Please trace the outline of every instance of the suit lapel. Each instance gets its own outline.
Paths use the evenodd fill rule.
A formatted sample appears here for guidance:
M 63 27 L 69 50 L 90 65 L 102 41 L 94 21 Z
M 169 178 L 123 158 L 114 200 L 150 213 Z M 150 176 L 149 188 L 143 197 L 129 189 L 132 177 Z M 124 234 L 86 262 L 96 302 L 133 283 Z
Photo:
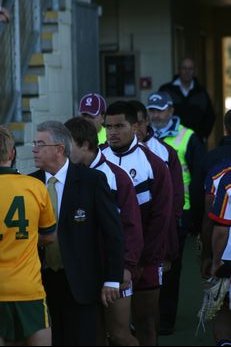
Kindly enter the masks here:
M 72 203 L 72 197 L 74 194 L 75 198 L 79 194 L 77 192 L 80 186 L 78 182 L 79 180 L 77 166 L 73 165 L 75 164 L 70 163 L 68 169 L 65 183 L 64 188 L 61 205 L 60 211 L 59 222 L 60 225 L 65 218 L 65 216 L 70 209 L 73 208 Z
M 79 171 L 77 165 L 73 165 L 70 161 L 68 169 L 65 183 L 64 188 L 61 205 L 59 220 L 59 224 L 60 226 L 63 221 L 68 211 L 73 208 L 72 201 L 72 197 L 74 193 L 75 198 L 79 196 L 78 191 L 79 190 L 81 185 L 80 184 Z M 41 170 L 37 171 L 30 175 L 34 177 L 35 177 L 44 183 L 47 183 L 45 182 L 46 180 L 45 171 Z
M 35 172 L 34 172 L 29 175 L 30 176 L 34 177 L 38 179 L 44 183 L 46 183 L 45 180 L 45 172 L 43 170 L 39 170 Z

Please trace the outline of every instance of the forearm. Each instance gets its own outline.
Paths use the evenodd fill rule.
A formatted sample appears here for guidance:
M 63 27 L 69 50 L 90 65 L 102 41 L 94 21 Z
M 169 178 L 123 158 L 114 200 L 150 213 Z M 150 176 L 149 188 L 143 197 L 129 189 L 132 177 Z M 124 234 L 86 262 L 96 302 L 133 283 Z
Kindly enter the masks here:
M 39 235 L 38 246 L 41 247 L 42 247 L 54 242 L 57 236 L 57 234 L 58 233 L 54 232 L 50 234 L 45 236 L 46 235 Z
M 213 230 L 212 243 L 213 260 L 212 267 L 212 274 L 214 275 L 217 269 L 220 267 L 223 253 L 227 244 L 229 232 L 228 234 L 228 227 L 220 225 L 215 225 Z

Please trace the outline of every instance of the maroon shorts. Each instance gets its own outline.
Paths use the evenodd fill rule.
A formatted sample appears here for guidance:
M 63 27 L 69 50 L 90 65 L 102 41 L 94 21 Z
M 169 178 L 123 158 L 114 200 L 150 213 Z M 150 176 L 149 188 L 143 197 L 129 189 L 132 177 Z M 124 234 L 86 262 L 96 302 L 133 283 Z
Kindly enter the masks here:
M 162 285 L 162 266 L 147 265 L 149 266 L 145 266 L 141 275 L 135 282 L 134 280 L 134 290 L 150 290 L 158 288 Z

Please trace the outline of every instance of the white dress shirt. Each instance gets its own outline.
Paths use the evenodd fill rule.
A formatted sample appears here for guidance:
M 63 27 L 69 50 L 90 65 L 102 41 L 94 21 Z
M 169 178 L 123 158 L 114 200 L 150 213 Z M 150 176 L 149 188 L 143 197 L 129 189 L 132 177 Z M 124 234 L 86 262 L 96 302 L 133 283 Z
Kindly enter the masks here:
M 45 172 L 46 184 L 47 185 L 48 185 L 48 181 L 51 177 L 55 177 L 58 181 L 55 185 L 56 191 L 57 191 L 58 203 L 58 215 L 59 217 L 61 205 L 63 194 L 66 178 L 69 165 L 69 159 L 67 159 L 65 164 L 64 165 L 54 176 L 47 172 Z M 119 288 L 119 283 L 115 282 L 106 282 L 105 281 L 104 286 L 115 288 Z
M 48 185 L 48 181 L 51 177 L 55 177 L 58 181 L 55 185 L 56 191 L 57 191 L 58 203 L 58 215 L 59 217 L 61 205 L 64 188 L 65 183 L 68 169 L 69 163 L 69 159 L 67 159 L 66 162 L 62 168 L 53 176 L 50 173 L 46 172 L 45 171 L 46 182 L 46 186 Z
M 192 90 L 194 87 L 194 81 L 192 80 L 190 85 L 189 88 L 186 89 L 181 82 L 181 81 L 179 78 L 177 79 L 173 82 L 173 85 L 179 86 L 181 90 L 181 91 L 185 97 L 187 97 L 191 89 Z

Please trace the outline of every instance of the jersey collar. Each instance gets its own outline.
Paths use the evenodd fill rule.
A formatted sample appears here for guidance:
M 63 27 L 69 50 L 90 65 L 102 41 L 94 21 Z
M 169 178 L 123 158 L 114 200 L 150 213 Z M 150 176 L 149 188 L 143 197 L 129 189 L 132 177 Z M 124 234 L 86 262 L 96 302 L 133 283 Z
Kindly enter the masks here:
M 115 149 L 111 148 L 114 154 L 119 157 L 123 157 L 128 155 L 132 153 L 137 149 L 139 144 L 138 141 L 137 137 L 135 136 L 131 144 L 128 149 L 121 153 L 116 151 Z
M 102 153 L 100 149 L 99 149 L 96 157 L 92 163 L 91 162 L 90 168 L 96 168 L 98 167 L 106 161 L 106 159 L 104 155 Z
M 143 142 L 145 143 L 149 141 L 150 139 L 154 137 L 154 129 L 153 131 L 152 127 L 148 126 L 147 129 L 147 134 Z
M 16 169 L 8 167 L 0 167 L 0 174 L 18 174 L 18 171 Z

